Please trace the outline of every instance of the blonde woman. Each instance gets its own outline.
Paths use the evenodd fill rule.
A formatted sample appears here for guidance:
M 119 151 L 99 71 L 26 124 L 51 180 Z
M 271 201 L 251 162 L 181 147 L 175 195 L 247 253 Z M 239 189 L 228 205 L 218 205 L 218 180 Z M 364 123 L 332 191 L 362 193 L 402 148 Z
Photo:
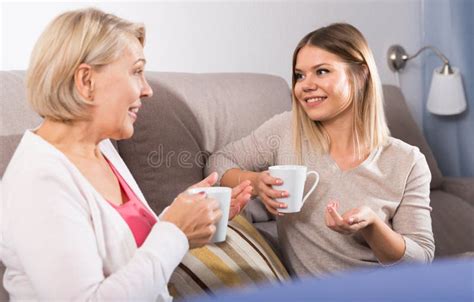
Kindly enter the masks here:
M 67 12 L 59 16 L 46 28 L 34 48 L 27 76 L 27 94 L 32 108 L 45 119 L 37 129 L 26 131 L 4 175 L 2 186 L 1 222 L 2 260 L 6 267 L 4 284 L 12 300 L 79 301 L 156 301 L 171 300 L 166 286 L 170 276 L 190 247 L 202 246 L 208 242 L 215 231 L 215 223 L 222 215 L 217 202 L 202 195 L 179 195 L 159 218 L 152 211 L 130 172 L 108 139 L 128 139 L 134 132 L 134 122 L 138 116 L 143 99 L 153 94 L 144 76 L 145 60 L 143 49 L 145 38 L 144 27 L 94 9 Z M 250 197 L 248 183 L 244 183 L 233 190 L 233 203 L 237 208 Z M 218 178 L 214 173 L 195 186 L 211 186 Z
M 210 158 L 209 172 L 218 171 L 222 176 L 221 185 L 234 186 L 242 180 L 250 180 L 254 189 L 253 194 L 259 197 L 269 212 L 276 215 L 280 247 L 286 262 L 292 272 L 298 276 L 307 274 L 320 275 L 335 272 L 358 266 L 379 266 L 404 261 L 431 262 L 434 254 L 434 241 L 431 227 L 429 189 L 431 176 L 425 158 L 417 148 L 389 136 L 383 109 L 383 100 L 380 81 L 372 54 L 363 35 L 350 24 L 332 24 L 309 33 L 298 44 L 293 56 L 292 110 L 273 117 L 248 136 L 225 147 Z M 282 184 L 282 180 L 271 177 L 266 170 L 270 165 L 301 164 L 320 173 L 320 182 L 299 213 L 282 215 L 276 209 L 286 207 L 285 203 L 279 203 L 274 199 L 288 196 L 288 192 L 271 188 Z

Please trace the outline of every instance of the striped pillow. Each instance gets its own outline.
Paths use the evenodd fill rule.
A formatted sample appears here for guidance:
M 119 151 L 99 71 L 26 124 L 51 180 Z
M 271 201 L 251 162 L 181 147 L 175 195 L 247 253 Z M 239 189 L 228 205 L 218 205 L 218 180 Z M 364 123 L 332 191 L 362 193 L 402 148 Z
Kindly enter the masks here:
M 177 300 L 181 298 L 188 298 L 193 295 L 204 294 L 214 296 L 216 291 L 223 288 L 255 286 L 260 283 L 280 283 L 289 278 L 287 271 L 272 249 L 254 227 L 242 216 L 237 216 L 229 223 L 226 242 L 211 244 L 189 251 L 173 274 L 168 285 L 170 294 Z

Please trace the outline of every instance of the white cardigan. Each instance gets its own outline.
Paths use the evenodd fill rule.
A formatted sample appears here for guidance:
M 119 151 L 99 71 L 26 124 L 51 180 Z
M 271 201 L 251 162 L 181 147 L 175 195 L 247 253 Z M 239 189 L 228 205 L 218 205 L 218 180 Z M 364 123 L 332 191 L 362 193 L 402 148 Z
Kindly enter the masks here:
M 163 301 L 171 300 L 167 287 L 170 276 L 189 249 L 187 238 L 181 230 L 172 223 L 158 221 L 141 247 L 137 248 L 134 238 L 127 224 L 119 214 L 95 189 L 63 153 L 28 129 L 23 137 L 4 175 L 2 186 L 0 204 L 1 217 L 0 224 L 0 256 L 7 269 L 4 278 L 4 285 L 13 300 L 71 300 L 116 301 L 120 300 Z M 101 151 L 116 168 L 137 195 L 153 213 L 129 170 L 109 140 L 105 140 L 99 144 Z

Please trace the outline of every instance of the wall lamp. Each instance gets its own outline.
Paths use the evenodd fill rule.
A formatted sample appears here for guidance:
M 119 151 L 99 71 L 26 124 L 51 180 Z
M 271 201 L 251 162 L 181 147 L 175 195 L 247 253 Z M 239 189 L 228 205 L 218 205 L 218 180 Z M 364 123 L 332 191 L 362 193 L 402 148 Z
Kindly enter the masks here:
M 387 58 L 388 64 L 391 70 L 395 72 L 399 72 L 405 68 L 406 62 L 416 57 L 422 52 L 429 49 L 433 51 L 443 62 L 443 66 L 439 67 L 434 70 L 427 102 L 427 108 L 429 112 L 439 115 L 453 115 L 461 113 L 466 109 L 466 100 L 462 82 L 462 78 L 459 69 L 451 66 L 448 59 L 436 48 L 432 46 L 424 46 L 413 55 L 408 55 L 402 46 L 398 45 L 393 45 L 388 49 Z

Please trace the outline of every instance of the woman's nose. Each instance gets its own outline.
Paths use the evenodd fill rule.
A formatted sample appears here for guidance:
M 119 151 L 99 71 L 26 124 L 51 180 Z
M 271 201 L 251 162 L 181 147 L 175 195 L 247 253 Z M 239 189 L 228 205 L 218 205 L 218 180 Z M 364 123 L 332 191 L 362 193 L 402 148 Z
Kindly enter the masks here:
M 311 77 L 307 77 L 304 81 L 302 87 L 303 91 L 306 92 L 317 90 L 318 88 L 317 82 Z
M 144 97 L 151 97 L 153 95 L 153 91 L 151 87 L 146 79 L 144 79 L 144 84 L 142 88 L 141 95 L 142 99 Z

